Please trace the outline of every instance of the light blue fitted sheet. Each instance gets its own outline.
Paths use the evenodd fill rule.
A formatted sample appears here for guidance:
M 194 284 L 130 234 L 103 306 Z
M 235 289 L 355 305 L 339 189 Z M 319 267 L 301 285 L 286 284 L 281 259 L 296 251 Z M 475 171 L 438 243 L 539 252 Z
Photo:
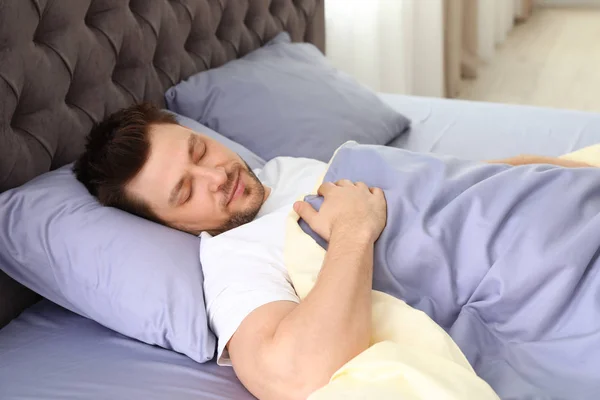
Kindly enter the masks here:
M 113 332 L 88 319 L 79 316 L 45 300 L 26 311 L 0 331 L 0 400 L 35 399 L 40 400 L 184 400 L 233 399 L 238 400 L 255 399 L 243 387 L 230 367 L 219 367 L 213 362 L 199 364 L 180 354 L 142 343 Z
M 454 156 L 471 160 L 487 160 L 513 156 L 525 153 L 552 156 L 558 156 L 589 145 L 600 143 L 600 113 L 589 113 L 576 111 L 526 106 L 407 96 L 380 93 L 380 97 L 387 103 L 412 120 L 411 130 L 394 141 L 389 145 L 419 152 L 429 152 Z

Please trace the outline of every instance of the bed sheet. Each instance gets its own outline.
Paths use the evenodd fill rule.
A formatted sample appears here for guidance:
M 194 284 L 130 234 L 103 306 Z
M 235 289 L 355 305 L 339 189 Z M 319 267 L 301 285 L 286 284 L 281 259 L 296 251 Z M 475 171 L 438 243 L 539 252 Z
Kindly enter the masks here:
M 514 156 L 520 154 L 533 154 L 551 156 L 558 156 L 594 144 L 600 143 L 600 114 L 568 110 L 505 104 L 467 101 L 463 100 L 434 98 L 377 93 L 383 101 L 412 120 L 411 129 L 388 145 L 418 152 L 429 152 L 454 156 L 471 160 L 487 160 Z
M 154 400 L 255 399 L 244 388 L 229 367 L 219 367 L 213 362 L 199 364 L 180 354 L 145 344 L 118 334 L 90 320 L 70 312 L 44 299 L 26 311 L 0 331 L 0 400 L 28 399 L 53 400 L 145 399 Z

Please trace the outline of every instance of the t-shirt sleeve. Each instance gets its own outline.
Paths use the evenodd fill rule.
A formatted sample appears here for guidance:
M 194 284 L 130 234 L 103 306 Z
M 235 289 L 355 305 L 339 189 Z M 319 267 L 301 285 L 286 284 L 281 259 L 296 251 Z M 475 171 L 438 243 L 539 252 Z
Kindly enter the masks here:
M 263 305 L 277 301 L 290 301 L 298 303 L 299 299 L 292 285 L 288 275 L 277 254 L 281 249 L 266 244 L 261 241 L 246 240 L 233 234 L 226 238 L 216 237 L 212 238 L 205 233 L 201 238 L 201 259 L 204 275 L 205 298 L 209 323 L 218 340 L 217 351 L 217 364 L 222 365 L 232 365 L 226 346 L 229 341 L 244 319 L 253 311 Z

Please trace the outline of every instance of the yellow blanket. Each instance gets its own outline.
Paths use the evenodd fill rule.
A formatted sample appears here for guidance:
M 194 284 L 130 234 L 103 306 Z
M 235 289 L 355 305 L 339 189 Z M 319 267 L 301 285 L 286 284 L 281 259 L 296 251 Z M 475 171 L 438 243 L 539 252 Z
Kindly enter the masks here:
M 564 155 L 559 158 L 586 163 L 592 166 L 596 167 L 600 167 L 600 144 L 596 144 L 572 152 Z

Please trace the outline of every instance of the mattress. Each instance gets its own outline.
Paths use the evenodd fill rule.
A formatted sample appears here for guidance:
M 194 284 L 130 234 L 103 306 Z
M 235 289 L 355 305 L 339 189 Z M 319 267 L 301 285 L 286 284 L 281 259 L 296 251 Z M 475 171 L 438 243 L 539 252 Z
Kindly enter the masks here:
M 142 343 L 113 332 L 88 319 L 79 316 L 43 299 L 0 331 L 0 400 L 28 399 L 45 400 L 106 400 L 135 399 L 154 400 L 255 399 L 243 387 L 230 367 L 219 367 L 213 362 L 199 364 L 180 354 Z
M 533 154 L 549 156 L 557 156 L 600 142 L 600 114 L 567 110 L 504 104 L 478 102 L 450 99 L 430 98 L 379 93 L 380 98 L 392 107 L 411 119 L 412 123 L 410 130 L 388 145 L 418 152 L 429 152 L 454 156 L 471 160 L 488 160 L 509 157 L 521 154 Z

